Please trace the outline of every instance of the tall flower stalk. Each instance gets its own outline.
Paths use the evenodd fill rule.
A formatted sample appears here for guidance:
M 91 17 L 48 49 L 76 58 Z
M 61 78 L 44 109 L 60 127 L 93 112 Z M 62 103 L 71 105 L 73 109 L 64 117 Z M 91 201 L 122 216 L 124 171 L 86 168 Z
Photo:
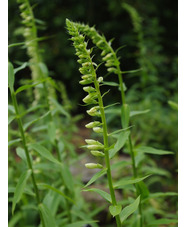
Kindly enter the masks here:
M 98 141 L 90 139 L 85 140 L 87 144 L 86 146 L 91 152 L 94 156 L 105 157 L 105 161 L 107 176 L 111 199 L 111 204 L 119 210 L 118 214 L 115 215 L 117 226 L 119 227 L 121 226 L 121 222 L 119 214 L 121 210 L 121 208 L 117 203 L 114 189 L 112 179 L 110 163 L 109 154 L 108 134 L 107 129 L 107 125 L 105 116 L 104 107 L 103 101 L 100 89 L 100 85 L 103 80 L 102 76 L 97 78 L 96 69 L 97 65 L 92 60 L 91 55 L 91 50 L 87 48 L 87 42 L 85 42 L 85 37 L 79 33 L 77 26 L 72 22 L 67 19 L 66 22 L 69 33 L 72 37 L 71 39 L 76 50 L 76 54 L 79 58 L 78 61 L 81 65 L 79 70 L 82 75 L 82 79 L 79 84 L 85 85 L 89 85 L 85 87 L 84 86 L 83 90 L 89 93 L 82 101 L 87 105 L 95 105 L 91 109 L 86 112 L 91 116 L 95 116 L 101 118 L 100 121 L 95 121 L 90 123 L 85 126 L 88 128 L 92 128 L 94 132 L 103 134 L 103 144 Z M 102 164 L 96 163 L 87 163 L 85 166 L 88 168 L 103 168 Z
M 99 34 L 94 27 L 90 27 L 87 25 L 76 23 L 76 25 L 81 32 L 91 38 L 93 42 L 98 48 L 102 50 L 101 54 L 103 62 L 105 62 L 105 67 L 106 65 L 108 73 L 113 73 L 117 75 L 118 77 L 121 99 L 122 106 L 121 107 L 121 120 L 122 128 L 124 129 L 128 127 L 130 123 L 130 111 L 129 106 L 126 102 L 125 93 L 123 83 L 122 73 L 123 74 L 128 72 L 123 72 L 121 71 L 119 58 L 117 56 L 117 52 L 114 51 L 111 45 L 112 41 L 112 40 L 108 42 L 104 36 Z M 138 175 L 135 160 L 135 158 L 132 141 L 131 136 L 131 134 L 129 134 L 128 141 L 128 145 L 132 162 L 133 175 L 135 179 L 136 177 L 137 179 Z M 142 216 L 141 201 L 139 205 L 140 223 L 140 227 L 144 226 L 143 225 Z M 136 185 L 136 193 L 138 197 L 140 194 L 140 189 L 138 185 Z

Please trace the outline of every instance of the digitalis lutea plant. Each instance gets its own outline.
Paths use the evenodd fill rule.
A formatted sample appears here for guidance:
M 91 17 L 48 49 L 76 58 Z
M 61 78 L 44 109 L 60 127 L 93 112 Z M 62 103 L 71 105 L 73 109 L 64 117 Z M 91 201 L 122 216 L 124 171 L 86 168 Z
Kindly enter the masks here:
M 91 38 L 92 42 L 102 51 L 101 54 L 103 62 L 105 62 L 105 66 L 107 69 L 108 73 L 113 73 L 118 76 L 119 85 L 118 85 L 120 89 L 122 107 L 121 105 L 121 120 L 122 128 L 124 129 L 128 127 L 130 122 L 130 109 L 128 104 L 126 104 L 125 92 L 124 90 L 122 74 L 128 73 L 126 72 L 122 72 L 121 68 L 120 67 L 120 62 L 118 57 L 117 56 L 117 52 L 114 51 L 111 45 L 112 41 L 112 39 L 108 42 L 104 36 L 99 34 L 94 27 L 90 27 L 87 25 L 82 24 L 78 23 L 75 23 L 79 30 L 80 31 L 84 34 Z M 133 146 L 131 138 L 131 134 L 129 134 L 128 139 L 128 143 L 131 157 L 132 161 L 133 175 L 136 179 L 138 176 L 134 154 Z M 139 209 L 141 227 L 143 225 L 142 220 L 142 215 L 141 202 L 140 200 Z M 140 194 L 140 189 L 138 185 L 136 185 L 136 193 L 138 197 Z M 134 72 L 137 70 L 132 70 L 134 71 L 130 71 L 130 72 Z
M 104 107 L 102 97 L 100 90 L 100 85 L 103 81 L 102 77 L 97 78 L 96 71 L 97 64 L 92 61 L 91 55 L 90 55 L 92 51 L 89 49 L 87 49 L 87 43 L 84 36 L 80 34 L 77 27 L 75 23 L 71 22 L 67 18 L 66 23 L 69 33 L 72 37 L 71 39 L 75 48 L 77 57 L 79 58 L 77 62 L 81 64 L 81 66 L 79 70 L 82 75 L 81 77 L 82 79 L 80 82 L 81 85 L 89 85 L 83 88 L 89 94 L 82 101 L 87 105 L 96 105 L 86 112 L 91 116 L 96 116 L 101 118 L 100 121 L 95 121 L 90 123 L 85 126 L 88 128 L 92 128 L 95 132 L 103 134 L 103 139 L 104 143 L 103 144 L 98 141 L 90 139 L 85 140 L 87 144 L 86 146 L 94 156 L 103 157 L 105 158 L 107 177 L 110 193 L 111 199 L 111 203 L 110 210 L 113 215 L 116 219 L 117 227 L 121 226 L 121 222 L 119 214 L 121 212 L 122 206 L 118 205 L 116 200 L 115 193 L 113 185 L 110 165 L 109 152 L 107 125 L 104 111 Z M 100 163 L 87 163 L 85 166 L 88 168 L 98 168 L 102 169 L 103 167 Z M 116 211 L 114 214 L 111 210 L 116 209 Z

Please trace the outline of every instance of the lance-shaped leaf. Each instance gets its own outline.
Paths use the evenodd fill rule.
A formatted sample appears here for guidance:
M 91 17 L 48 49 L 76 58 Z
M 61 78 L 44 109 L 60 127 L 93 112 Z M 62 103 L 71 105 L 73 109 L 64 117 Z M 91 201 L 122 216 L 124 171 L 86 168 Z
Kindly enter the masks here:
M 54 218 L 51 212 L 47 207 L 45 204 L 39 204 L 39 210 L 41 213 L 44 221 L 45 227 L 56 227 L 55 219 Z
M 150 109 L 146 109 L 148 110 L 136 111 L 130 111 L 130 117 L 131 117 L 144 114 L 150 112 Z
M 32 171 L 30 169 L 28 170 L 27 171 L 23 173 L 19 179 L 19 180 L 15 189 L 15 191 L 13 199 L 12 209 L 12 213 L 14 213 L 14 212 L 16 205 L 20 200 L 25 188 L 26 184 L 26 183 L 28 179 L 31 174 Z
M 84 221 L 79 221 L 69 224 L 68 224 L 63 227 L 81 227 L 87 224 L 91 224 L 96 222 L 98 221 L 86 220 Z
M 146 146 L 141 146 L 137 148 L 134 149 L 138 152 L 146 153 L 148 154 L 163 155 L 173 154 L 173 152 L 169 151 L 167 151 L 163 150 L 150 147 Z
M 57 189 L 54 187 L 50 185 L 42 183 L 38 184 L 37 184 L 40 189 L 49 189 L 57 193 L 66 199 L 75 204 L 75 203 L 70 197 L 66 196 L 63 192 L 58 189 Z
M 103 169 L 95 174 L 88 182 L 84 187 L 84 188 L 89 186 L 90 184 L 94 183 L 97 179 L 106 174 L 107 169 L 105 169 L 107 168 Z
M 118 189 L 122 189 L 123 188 L 127 185 L 131 184 L 135 184 L 139 182 L 144 180 L 145 179 L 151 175 L 147 175 L 147 176 L 139 178 L 131 179 L 123 179 L 119 181 L 114 184 L 114 188 Z
M 121 132 L 115 145 L 114 148 L 109 151 L 109 157 L 110 159 L 114 157 L 114 156 L 125 144 L 127 140 L 130 133 L 130 131 L 126 131 L 128 132 Z
M 140 200 L 140 196 L 138 196 L 138 198 L 131 204 L 127 206 L 121 211 L 120 215 L 121 223 L 123 223 L 131 214 L 135 212 L 139 205 Z
M 61 163 L 55 158 L 53 156 L 50 151 L 43 146 L 39 144 L 32 144 L 28 146 L 30 147 L 29 148 L 33 149 L 34 150 L 40 154 L 41 156 L 54 163 L 61 165 Z
M 175 219 L 161 218 L 163 219 L 154 220 L 156 221 L 151 221 L 151 223 L 147 225 L 147 227 L 152 226 L 168 225 L 171 224 L 178 223 L 178 221 L 179 220 Z
M 82 190 L 85 191 L 96 192 L 97 193 L 106 200 L 111 203 L 112 202 L 110 194 L 102 190 L 94 188 L 89 188 L 91 189 L 86 189 Z

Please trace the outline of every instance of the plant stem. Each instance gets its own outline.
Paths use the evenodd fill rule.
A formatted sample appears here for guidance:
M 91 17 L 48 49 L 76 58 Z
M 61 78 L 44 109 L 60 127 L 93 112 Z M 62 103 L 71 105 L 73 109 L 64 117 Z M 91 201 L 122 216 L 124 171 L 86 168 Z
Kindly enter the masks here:
M 97 92 L 98 92 L 98 99 L 101 115 L 101 117 L 103 125 L 103 129 L 104 145 L 105 159 L 107 170 L 107 176 L 109 187 L 110 192 L 111 196 L 112 202 L 113 205 L 117 205 L 117 203 L 113 186 L 112 179 L 110 164 L 110 162 L 108 150 L 108 138 L 107 127 L 105 115 L 104 110 L 103 102 L 100 91 L 99 86 L 99 84 L 97 80 L 95 78 L 94 83 L 95 87 Z M 115 217 L 116 219 L 117 227 L 121 227 L 121 223 L 119 215 L 116 215 Z
M 17 100 L 14 91 L 12 91 L 11 94 L 13 104 L 15 109 L 18 125 L 21 136 L 24 149 L 28 165 L 29 169 L 31 169 L 32 170 L 31 175 L 33 185 L 36 196 L 37 204 L 39 205 L 41 201 L 40 200 L 39 191 L 37 186 L 36 181 L 32 164 L 29 154 L 28 148 L 26 142 L 26 140 L 23 127 L 22 121 L 20 116 L 19 111 Z M 43 227 L 45 227 L 44 221 L 41 212 L 40 214 L 41 222 Z
M 135 162 L 135 160 L 133 148 L 131 136 L 131 134 L 129 134 L 129 146 L 130 154 L 132 161 L 133 175 L 136 179 L 138 177 L 137 170 Z M 119 64 L 119 62 L 118 62 L 117 67 L 119 83 L 121 94 L 122 105 L 124 106 L 126 103 L 125 98 L 125 94 L 123 86 L 123 81 L 121 72 Z M 142 214 L 141 199 L 140 201 L 138 210 L 140 215 L 140 227 L 144 226 L 143 225 L 142 220 Z M 139 195 L 139 191 L 137 187 L 138 187 L 136 183 L 135 188 L 136 186 L 136 192 L 137 196 Z M 118 61 L 115 53 L 114 51 L 112 52 L 114 56 L 116 61 Z M 130 119 L 129 122 L 130 124 Z

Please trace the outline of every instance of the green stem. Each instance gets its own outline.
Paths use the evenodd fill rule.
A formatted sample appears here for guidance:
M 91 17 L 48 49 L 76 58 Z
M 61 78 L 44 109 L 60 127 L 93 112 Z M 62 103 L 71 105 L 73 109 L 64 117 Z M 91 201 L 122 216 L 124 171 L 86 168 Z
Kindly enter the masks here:
M 96 90 L 98 93 L 98 99 L 101 115 L 101 117 L 103 125 L 103 131 L 104 143 L 105 159 L 107 170 L 107 176 L 109 188 L 111 196 L 112 202 L 113 205 L 117 205 L 117 203 L 113 186 L 112 179 L 110 164 L 110 162 L 108 150 L 108 138 L 107 127 L 105 115 L 104 109 L 103 102 L 100 91 L 99 86 L 99 84 L 96 78 L 94 82 Z M 119 215 L 116 215 L 115 217 L 116 219 L 117 227 L 121 227 L 121 223 Z
M 24 149 L 28 165 L 29 169 L 33 170 L 32 171 L 31 176 L 34 189 L 36 196 L 37 203 L 38 205 L 40 204 L 40 200 L 39 191 L 37 186 L 36 181 L 32 164 L 29 154 L 28 148 L 26 143 L 26 139 L 25 136 L 22 121 L 19 112 L 19 110 L 16 97 L 14 91 L 12 91 L 11 94 L 13 104 L 15 109 L 18 125 L 21 136 Z M 42 226 L 45 227 L 45 226 L 42 215 L 40 213 L 41 223 L 42 221 Z
M 125 98 L 125 94 L 123 86 L 123 81 L 121 72 L 118 60 L 117 59 L 115 52 L 114 51 L 112 52 L 115 58 L 115 61 L 118 62 L 117 67 L 119 83 L 121 94 L 122 104 L 124 107 L 126 103 Z M 137 170 L 135 162 L 135 158 L 133 148 L 131 137 L 131 135 L 129 135 L 129 146 L 130 154 L 132 161 L 133 175 L 136 179 L 138 175 L 137 173 Z M 140 215 L 140 227 L 144 226 L 143 225 L 142 220 L 142 212 L 141 199 L 140 201 L 138 210 Z M 135 185 L 136 189 L 136 191 L 137 197 L 139 194 L 139 190 L 137 189 L 137 185 Z

